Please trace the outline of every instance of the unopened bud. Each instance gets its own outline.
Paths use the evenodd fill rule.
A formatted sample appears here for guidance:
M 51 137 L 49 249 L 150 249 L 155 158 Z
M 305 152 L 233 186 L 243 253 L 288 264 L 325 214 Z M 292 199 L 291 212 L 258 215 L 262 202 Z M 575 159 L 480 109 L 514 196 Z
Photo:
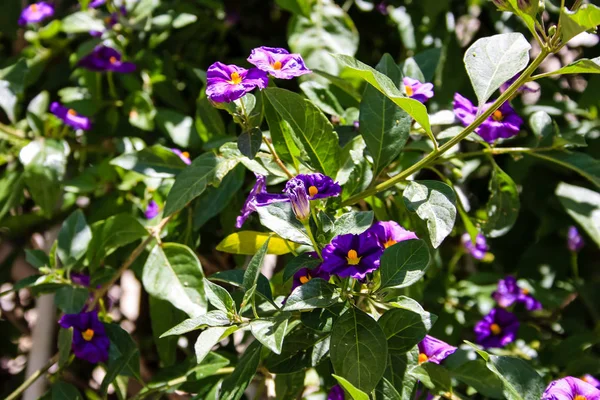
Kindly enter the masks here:
M 291 203 L 293 211 L 297 219 L 304 223 L 310 218 L 310 201 L 303 181 L 297 178 L 293 178 L 287 182 L 284 191 Z

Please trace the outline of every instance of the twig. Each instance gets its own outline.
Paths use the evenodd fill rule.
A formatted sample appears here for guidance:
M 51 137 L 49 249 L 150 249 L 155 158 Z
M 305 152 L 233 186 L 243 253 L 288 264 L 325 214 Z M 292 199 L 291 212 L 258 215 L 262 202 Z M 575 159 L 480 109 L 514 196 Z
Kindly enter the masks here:
M 57 352 L 49 361 L 46 365 L 36 371 L 32 374 L 14 391 L 4 400 L 15 400 L 30 386 L 39 378 L 45 373 L 58 361 L 59 355 Z
M 288 177 L 288 178 L 292 179 L 294 176 L 287 168 L 281 160 L 277 154 L 275 150 L 267 138 L 263 136 L 263 141 L 267 146 L 268 147 L 275 162 Z

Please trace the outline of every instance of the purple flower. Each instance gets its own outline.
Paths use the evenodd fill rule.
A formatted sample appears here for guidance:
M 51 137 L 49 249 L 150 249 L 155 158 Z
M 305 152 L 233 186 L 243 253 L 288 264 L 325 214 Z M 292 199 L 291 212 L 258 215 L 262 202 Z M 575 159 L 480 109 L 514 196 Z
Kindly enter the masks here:
M 418 360 L 419 364 L 423 363 L 428 361 L 433 363 L 438 364 L 442 361 L 447 357 L 455 352 L 457 348 L 427 334 L 424 339 L 418 344 L 419 354 Z
M 88 4 L 88 8 L 96 8 L 101 6 L 105 4 L 106 2 L 106 0 L 93 0 Z
M 580 379 L 589 384 L 593 386 L 598 389 L 600 389 L 600 380 L 596 379 L 596 378 L 589 374 L 584 374 Z
M 505 102 L 474 131 L 486 141 L 491 143 L 500 138 L 509 138 L 518 134 L 523 121 L 507 101 Z M 477 115 L 477 108 L 470 101 L 459 94 L 455 92 L 454 101 L 454 113 L 464 126 L 470 125 L 475 119 Z M 483 106 L 484 110 L 490 107 L 492 103 L 487 103 Z
M 287 196 L 291 203 L 293 211 L 297 219 L 305 223 L 310 217 L 311 210 L 309 198 L 304 182 L 300 179 L 296 178 L 292 178 L 286 183 L 284 191 L 285 195 Z
M 81 286 L 89 287 L 90 283 L 90 276 L 86 274 L 73 272 L 70 274 L 70 278 L 72 282 Z
M 348 234 L 336 236 L 322 251 L 323 262 L 321 266 L 322 270 L 342 278 L 347 277 L 363 280 L 367 274 L 379 268 L 380 260 L 383 250 L 376 237 L 368 232 L 364 232 L 358 235 Z
M 476 323 L 474 330 L 476 337 L 477 343 L 486 348 L 497 347 L 502 347 L 514 341 L 519 327 L 519 322 L 516 316 L 502 308 L 494 308 L 483 319 Z
M 110 47 L 99 45 L 91 53 L 84 57 L 79 61 L 78 65 L 87 69 L 98 72 L 111 71 L 121 73 L 130 73 L 136 70 L 136 66 L 134 63 L 122 61 L 122 55 L 116 50 Z
M 220 62 L 216 62 L 207 69 L 207 82 L 206 93 L 209 99 L 214 102 L 230 102 L 240 98 L 257 87 L 262 90 L 268 85 L 268 78 L 266 73 L 256 68 L 252 68 L 248 70 L 234 65 L 226 65 Z
M 498 283 L 498 289 L 493 292 L 492 296 L 496 301 L 500 307 L 505 308 L 509 307 L 516 302 L 523 303 L 528 310 L 531 311 L 542 309 L 541 303 L 532 296 L 527 289 L 523 289 L 518 286 L 515 278 L 511 276 L 507 276 L 505 279 L 501 279 Z
M 500 86 L 500 93 L 502 93 L 508 89 L 521 75 L 521 73 L 518 73 L 512 78 L 507 81 Z M 517 93 L 527 93 L 525 92 L 533 93 L 538 91 L 540 89 L 536 89 L 527 83 L 522 85 L 517 89 Z
M 386 1 L 382 1 L 378 3 L 376 7 L 377 11 L 383 15 L 387 15 L 388 13 L 387 7 L 387 3 Z
M 76 129 L 89 130 L 91 129 L 91 122 L 90 118 L 80 115 L 73 109 L 69 109 L 61 105 L 57 102 L 53 102 L 50 107 L 50 112 L 62 120 L 65 124 L 70 126 Z
M 256 207 L 267 205 L 276 201 L 283 201 L 286 199 L 285 195 L 279 194 L 269 194 L 266 190 L 266 176 L 255 174 L 256 178 L 256 182 L 245 202 L 242 208 L 241 213 L 237 218 L 235 226 L 237 229 L 241 228 L 243 224 L 252 212 L 256 211 Z
M 577 378 L 571 377 L 570 376 L 553 381 L 547 387 L 542 397 L 542 400 L 600 400 L 600 390 L 592 385 Z
M 422 103 L 424 103 L 434 96 L 433 87 L 433 83 L 422 83 L 418 80 L 407 77 L 403 77 L 403 82 L 405 90 L 407 96 Z
M 372 225 L 367 231 L 377 239 L 381 247 L 385 249 L 399 242 L 407 240 L 418 239 L 415 233 L 407 230 L 394 221 L 387 221 L 385 222 L 378 222 Z
M 567 245 L 568 249 L 572 252 L 578 252 L 584 247 L 585 243 L 583 238 L 580 234 L 578 230 L 575 226 L 570 226 L 568 230 L 567 239 Z
M 340 385 L 336 385 L 331 388 L 331 389 L 328 395 L 327 400 L 345 400 L 345 393 L 341 386 Z
M 268 73 L 276 78 L 283 79 L 290 79 L 313 72 L 307 68 L 302 58 L 299 54 L 291 54 L 286 50 L 282 48 L 274 48 L 262 46 L 252 50 L 250 55 L 247 60 L 261 70 Z
M 468 233 L 464 233 L 461 238 L 464 248 L 475 258 L 479 260 L 483 259 L 486 253 L 490 249 L 487 245 L 485 237 L 478 233 L 476 238 L 475 243 L 473 243 L 469 234 Z
M 313 200 L 331 197 L 336 197 L 340 195 L 342 190 L 340 185 L 331 178 L 330 177 L 320 173 L 315 173 L 311 174 L 300 174 L 295 177 L 303 182 L 307 190 L 310 200 Z
M 21 25 L 31 24 L 40 22 L 47 18 L 54 16 L 54 7 L 46 2 L 39 2 L 30 5 L 23 10 L 18 20 L 18 24 Z
M 144 213 L 146 219 L 152 219 L 156 217 L 159 213 L 160 209 L 159 210 L 159 205 L 153 200 L 151 200 L 148 204 L 146 209 Z
M 107 361 L 110 343 L 105 331 L 104 325 L 99 321 L 97 311 L 83 312 L 76 314 L 66 314 L 60 319 L 59 324 L 66 329 L 73 327 L 73 338 L 72 347 L 76 357 L 95 363 Z
M 183 152 L 178 149 L 174 148 L 172 148 L 171 151 L 175 154 L 179 156 L 179 157 L 185 164 L 190 165 L 191 163 L 191 161 L 190 156 L 188 152 Z
M 295 273 L 293 277 L 292 292 L 296 288 L 308 282 L 312 279 L 316 278 L 320 278 L 328 282 L 330 278 L 330 274 L 322 270 L 319 265 L 318 267 L 311 269 L 306 268 L 302 268 Z

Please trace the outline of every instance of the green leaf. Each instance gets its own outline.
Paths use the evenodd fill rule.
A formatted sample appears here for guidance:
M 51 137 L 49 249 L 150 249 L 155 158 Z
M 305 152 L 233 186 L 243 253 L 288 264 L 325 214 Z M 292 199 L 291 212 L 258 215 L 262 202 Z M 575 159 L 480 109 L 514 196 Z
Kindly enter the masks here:
M 301 325 L 297 325 L 298 329 L 291 328 L 293 321 L 288 329 L 291 332 L 286 335 L 280 356 L 271 352 L 264 360 L 264 364 L 269 371 L 276 374 L 288 374 L 306 370 L 308 368 L 316 366 L 327 356 L 329 349 L 328 333 L 321 332 L 308 329 L 303 329 Z
M 206 290 L 206 295 L 210 303 L 216 308 L 228 314 L 236 314 L 236 306 L 234 301 L 228 291 L 220 286 L 215 284 L 211 282 L 207 279 L 204 279 L 204 283 Z
M 93 16 L 87 11 L 80 11 L 71 14 L 66 17 L 62 20 L 62 28 L 63 32 L 68 33 L 87 33 L 91 31 L 103 32 L 106 28 L 102 20 Z
M 60 328 L 58 335 L 58 341 L 59 357 L 58 364 L 60 368 L 66 366 L 70 357 L 72 344 L 73 334 L 73 328 L 66 329 Z
M 159 299 L 168 301 L 176 308 L 183 311 L 192 318 L 207 313 L 207 304 L 204 292 L 204 274 L 200 263 L 194 252 L 185 245 L 174 243 L 164 243 L 154 247 L 147 259 L 143 269 L 142 280 L 145 290 L 151 295 Z
M 275 109 L 268 99 L 265 103 L 265 115 L 269 128 L 271 139 L 276 152 L 282 161 L 290 163 L 298 170 L 299 166 L 298 159 L 301 158 L 301 152 L 294 140 L 295 140 L 293 131 L 289 123 L 284 120 Z
M 383 315 L 377 322 L 385 334 L 387 339 L 389 352 L 398 353 L 402 354 L 407 352 L 424 338 L 435 320 L 435 317 L 423 310 L 420 314 L 403 308 L 396 308 L 386 311 Z
M 120 375 L 133 376 L 139 379 L 140 373 L 140 356 L 139 351 L 135 343 L 128 333 L 115 324 L 105 324 L 105 329 L 110 340 L 109 359 L 108 365 L 105 376 L 101 384 L 100 391 L 105 395 L 109 384 L 113 383 L 116 378 Z
M 595 186 L 600 188 L 600 161 L 585 153 L 580 152 L 560 151 L 550 151 L 552 152 L 536 153 L 537 152 L 527 153 L 533 156 L 557 164 L 576 172 L 594 184 Z
M 126 170 L 133 171 L 154 178 L 169 178 L 173 177 L 184 169 L 186 165 L 173 151 L 160 145 L 155 145 L 136 152 L 125 153 L 111 160 L 109 164 L 118 166 Z
M 486 366 L 503 382 L 504 388 L 503 392 L 505 398 L 509 400 L 537 400 L 541 398 L 545 387 L 545 383 L 539 375 L 525 360 L 514 357 L 487 355 Z
M 244 394 L 244 392 L 256 374 L 260 363 L 260 358 L 262 347 L 259 341 L 255 341 L 246 349 L 232 374 L 230 375 L 223 381 L 219 395 L 219 400 L 239 400 Z
M 216 177 L 218 165 L 218 158 L 212 153 L 205 153 L 198 157 L 186 168 L 182 172 L 178 174 L 172 187 L 168 194 L 164 211 L 164 217 L 168 216 L 184 208 L 189 202 L 203 193 L 209 184 L 211 184 Z
M 276 233 L 283 238 L 301 244 L 312 245 L 301 222 L 297 220 L 292 210 L 291 204 L 288 202 L 278 202 L 266 206 L 258 207 L 257 210 L 262 225 Z
M 26 75 L 28 71 L 27 63 L 25 59 L 21 59 L 14 64 L 0 70 L 0 106 L 6 113 L 10 121 L 14 123 L 17 121 L 17 107 L 18 97 L 22 95 L 24 88 Z
M 296 144 L 300 144 L 310 159 L 314 168 L 329 176 L 335 176 L 339 168 L 339 152 L 338 137 L 331 124 L 324 114 L 309 101 L 298 94 L 280 88 L 268 88 L 263 91 L 268 100 L 283 120 L 289 124 L 296 139 Z
M 531 46 L 525 37 L 520 33 L 505 33 L 479 39 L 466 51 L 464 58 L 465 65 L 480 106 L 484 104 L 502 84 L 509 80 L 526 67 L 529 61 L 529 52 Z
M 250 159 L 254 159 L 256 155 L 260 149 L 262 143 L 263 137 L 262 131 L 256 127 L 242 133 L 238 138 L 238 148 L 242 154 Z
M 213 281 L 221 282 L 237 287 L 242 288 L 245 271 L 240 269 L 235 269 L 231 270 L 221 271 L 216 273 L 210 276 L 210 280 Z M 259 276 L 256 291 L 268 299 L 272 299 L 272 295 L 271 288 L 269 281 L 264 275 L 260 274 Z
M 207 327 L 214 327 L 231 325 L 231 322 L 226 313 L 219 310 L 213 310 L 194 318 L 187 319 L 163 333 L 159 337 L 163 337 L 175 335 L 180 335 L 199 329 Z
M 570 39 L 583 32 L 594 29 L 600 24 L 600 9 L 598 6 L 591 4 L 583 4 L 577 11 L 573 12 L 569 11 L 566 7 L 562 8 L 560 12 L 559 26 L 562 27 L 560 31 L 562 43 L 566 44 Z
M 46 91 L 42 91 L 35 97 L 31 100 L 27 108 L 26 117 L 29 125 L 34 132 L 40 136 L 44 134 L 44 121 L 43 123 L 44 114 L 47 112 L 49 104 L 49 93 Z
M 315 278 L 304 284 L 296 288 L 287 299 L 284 308 L 285 311 L 302 311 L 311 310 L 317 308 L 325 308 L 331 306 L 339 301 L 339 292 L 337 291 L 335 286 L 330 284 L 324 280 L 319 278 Z
M 402 397 L 390 382 L 386 378 L 382 378 L 376 389 L 375 396 L 375 400 L 402 400 Z
M 26 261 L 31 265 L 37 269 L 42 268 L 40 267 L 48 266 L 50 261 L 48 255 L 44 251 L 36 249 L 25 249 L 26 257 Z
M 167 301 L 159 299 L 153 296 L 149 296 L 149 308 L 153 339 L 157 349 L 158 354 L 163 366 L 168 367 L 176 363 L 177 342 L 177 338 L 173 337 L 164 338 L 165 333 L 174 325 L 182 321 L 185 317 L 184 313 L 176 309 Z
M 304 391 L 305 385 L 304 386 L 305 375 L 305 371 L 289 374 L 277 374 L 275 377 L 275 391 L 276 395 L 275 400 L 281 400 L 296 399 L 298 394 Z
M 374 216 L 373 211 L 360 212 L 352 211 L 342 215 L 342 216 L 335 221 L 332 234 L 334 236 L 346 234 L 360 234 L 367 230 L 372 224 Z
M 408 138 L 412 122 L 412 118 L 401 108 L 378 89 L 370 85 L 366 86 L 360 105 L 360 132 L 373 158 L 373 172 L 376 177 L 393 161 L 398 157 Z M 397 88 L 402 82 L 402 73 L 392 57 L 386 53 L 376 67 L 377 71 L 387 76 Z
M 575 74 L 583 74 L 587 73 L 594 74 L 600 74 L 600 57 L 597 57 L 593 59 L 580 59 L 565 66 L 557 70 L 535 76 L 536 80 L 544 77 L 556 75 Z
M 166 133 L 173 143 L 182 148 L 191 148 L 198 147 L 200 143 L 199 137 L 195 129 L 194 121 L 192 117 L 182 114 L 171 109 L 158 108 L 155 118 L 155 122 L 159 129 Z
M 291 314 L 287 313 L 283 313 L 271 318 L 256 319 L 251 321 L 249 325 L 252 335 L 265 346 L 271 350 L 274 354 L 281 354 L 284 339 Z
M 345 390 L 351 395 L 352 399 L 357 400 L 369 400 L 369 395 L 357 388 L 353 385 L 349 381 L 342 377 L 334 374 L 331 374 Z
M 140 129 L 147 131 L 153 131 L 155 126 L 154 121 L 156 114 L 156 110 L 151 98 L 147 93 L 141 91 L 137 91 L 130 94 L 126 99 L 124 109 L 126 110 L 130 124 Z
M 204 330 L 199 336 L 194 346 L 197 362 L 199 365 L 210 352 L 213 347 L 222 340 L 237 330 L 238 330 L 238 326 L 232 326 L 228 327 L 210 327 Z
M 327 86 L 315 81 L 305 81 L 300 84 L 300 88 L 307 98 L 322 111 L 327 114 L 340 117 L 344 114 L 344 110 L 335 96 L 329 89 Z
M 483 230 L 485 235 L 493 238 L 501 236 L 507 233 L 512 227 L 516 221 L 519 213 L 520 205 L 519 194 L 516 185 L 510 176 L 503 171 L 495 164 L 489 185 L 490 195 L 486 208 L 487 220 L 483 226 Z
M 64 382 L 60 381 L 52 385 L 51 394 L 51 400 L 82 400 L 84 399 L 77 388 L 71 384 Z
M 385 250 L 381 258 L 380 264 L 381 278 L 381 289 L 390 288 L 400 288 L 410 286 L 421 278 L 424 274 L 430 262 L 430 255 L 426 243 L 422 240 L 407 240 L 395 244 Z
M 459 349 L 456 352 L 444 360 L 444 365 L 450 372 L 452 377 L 472 387 L 478 392 L 484 396 L 496 399 L 503 399 L 503 383 L 495 374 L 488 369 L 484 360 L 478 358 L 473 360 L 474 351 L 469 352 Z
M 390 78 L 367 65 L 351 57 L 335 53 L 334 57 L 345 66 L 355 71 L 358 76 L 366 81 L 405 111 L 418 123 L 424 128 L 430 138 L 434 137 L 432 132 L 426 107 L 418 101 L 407 97 L 403 92 L 399 90 L 395 83 Z
M 404 190 L 403 197 L 404 203 L 409 210 L 416 213 L 422 220 L 426 221 L 430 239 L 434 248 L 439 247 L 443 241 L 452 231 L 456 217 L 456 197 L 453 189 L 445 183 L 437 181 L 411 181 Z
M 449 372 L 442 366 L 431 362 L 427 362 L 413 368 L 410 372 L 410 374 L 419 380 L 426 387 L 437 392 L 450 392 L 452 389 L 451 378 Z
M 319 259 L 315 259 L 306 253 L 304 253 L 290 260 L 286 265 L 283 272 L 283 281 L 284 283 L 293 277 L 296 272 L 303 268 L 311 269 L 315 268 L 323 262 Z
M 270 240 L 270 237 L 269 237 L 249 262 L 244 275 L 243 286 L 244 290 L 246 291 L 250 290 L 253 286 L 257 284 L 258 279 L 264 259 L 265 255 L 266 255 Z
M 418 349 L 415 345 L 412 350 L 404 354 L 394 353 L 388 353 L 387 367 L 384 375 L 385 377 L 401 395 L 402 400 L 411 400 L 413 390 L 417 382 L 416 378 L 412 376 L 409 372 L 414 367 L 418 365 Z
M 58 235 L 58 239 L 57 254 L 65 268 L 70 269 L 84 256 L 92 239 L 92 232 L 86 221 L 84 214 L 81 210 L 76 210 L 64 221 Z
M 567 212 L 588 234 L 596 243 L 600 247 L 600 194 L 595 191 L 561 182 L 558 186 L 555 193 L 561 203 Z
M 219 112 L 209 101 L 204 93 L 201 93 L 196 103 L 197 107 L 196 112 L 195 126 L 202 141 L 208 142 L 219 137 L 223 137 L 226 133 L 226 129 L 222 118 Z
M 276 4 L 283 9 L 287 10 L 294 14 L 298 14 L 310 19 L 311 4 L 311 0 L 276 0 Z
M 354 87 L 350 82 L 344 79 L 321 70 L 317 70 L 313 69 L 313 72 L 325 78 L 335 86 L 340 89 L 352 98 L 353 98 L 357 105 L 361 99 L 361 95 Z
M 88 290 L 84 288 L 77 288 L 69 286 L 65 286 L 56 291 L 54 300 L 57 307 L 65 313 L 70 314 L 78 313 L 82 311 L 90 295 Z
M 374 389 L 382 377 L 385 371 L 388 348 L 385 335 L 375 320 L 361 310 L 352 307 L 336 321 L 332 329 L 330 355 L 335 374 L 344 378 L 354 386 L 368 394 Z
M 253 255 L 269 240 L 267 254 L 283 255 L 288 253 L 292 250 L 296 249 L 298 245 L 280 238 L 268 233 L 251 231 L 243 231 L 230 234 L 217 245 L 216 250 L 234 254 Z

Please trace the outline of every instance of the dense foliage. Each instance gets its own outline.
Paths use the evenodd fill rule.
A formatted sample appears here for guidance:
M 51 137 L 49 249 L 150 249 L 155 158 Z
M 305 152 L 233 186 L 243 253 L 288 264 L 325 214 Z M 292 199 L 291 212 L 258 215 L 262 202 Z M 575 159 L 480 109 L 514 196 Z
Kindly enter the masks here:
M 333 0 L 222 1 L 218 0 L 60 0 L 32 3 L 4 0 L 0 20 L 0 283 L 0 396 L 15 400 L 45 378 L 49 383 L 39 395 L 46 399 L 127 398 L 398 400 L 431 398 L 600 400 L 600 273 L 600 118 L 600 61 L 595 30 L 600 23 L 600 7 L 582 0 L 405 1 Z M 55 354 L 25 375 L 25 358 L 32 366 L 37 352 Z M 52 323 L 36 336 L 35 331 L 48 317 Z

